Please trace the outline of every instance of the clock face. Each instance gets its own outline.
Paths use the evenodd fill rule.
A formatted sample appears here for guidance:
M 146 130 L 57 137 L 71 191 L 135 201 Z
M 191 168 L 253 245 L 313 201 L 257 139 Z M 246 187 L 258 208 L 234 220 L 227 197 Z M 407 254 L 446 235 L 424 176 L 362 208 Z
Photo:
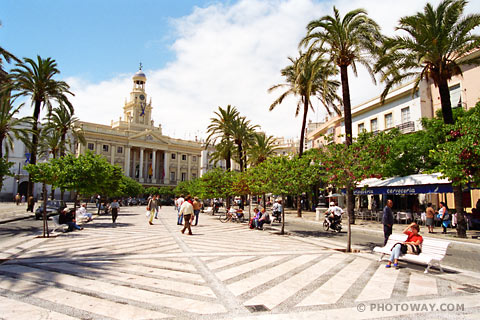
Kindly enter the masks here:
M 140 100 L 144 100 L 145 98 L 146 97 L 142 94 L 139 96 Z

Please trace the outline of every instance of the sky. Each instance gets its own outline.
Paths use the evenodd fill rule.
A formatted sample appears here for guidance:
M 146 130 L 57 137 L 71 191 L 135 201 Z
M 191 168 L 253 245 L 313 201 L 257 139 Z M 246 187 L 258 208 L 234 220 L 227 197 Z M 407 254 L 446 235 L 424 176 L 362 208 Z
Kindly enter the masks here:
M 299 138 L 302 117 L 295 118 L 296 99 L 291 97 L 269 113 L 268 108 L 283 91 L 267 92 L 268 88 L 283 81 L 279 71 L 289 64 L 288 56 L 298 57 L 298 43 L 305 35 L 307 22 L 332 13 L 334 5 L 343 13 L 358 8 L 364 8 L 381 27 L 383 33 L 391 35 L 400 17 L 414 14 L 422 9 L 428 1 L 418 0 L 234 0 L 229 1 L 155 0 L 0 0 L 0 46 L 19 57 L 51 57 L 56 60 L 61 73 L 56 79 L 67 81 L 76 96 L 70 98 L 75 108 L 75 115 L 82 121 L 109 124 L 123 115 L 123 105 L 132 88 L 132 75 L 138 70 L 140 61 L 147 77 L 146 92 L 152 100 L 154 122 L 162 125 L 163 134 L 184 139 L 203 138 L 210 120 L 219 106 L 233 105 L 254 124 L 258 124 L 266 134 L 289 138 Z M 351 104 L 356 105 L 379 95 L 383 89 L 381 84 L 375 85 L 364 69 L 360 69 L 358 76 L 350 74 Z M 315 122 L 324 120 L 325 112 L 320 102 L 314 101 L 315 112 L 310 112 L 308 118 Z M 470 1 L 465 11 L 480 13 L 480 0 Z M 22 110 L 22 115 L 29 115 L 33 112 L 28 103 Z M 430 0 L 435 7 L 440 1 Z

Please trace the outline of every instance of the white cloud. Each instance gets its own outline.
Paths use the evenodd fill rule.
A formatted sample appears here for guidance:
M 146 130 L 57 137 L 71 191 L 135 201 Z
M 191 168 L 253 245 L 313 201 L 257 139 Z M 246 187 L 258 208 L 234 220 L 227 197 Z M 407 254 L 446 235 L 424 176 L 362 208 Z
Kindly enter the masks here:
M 287 56 L 296 56 L 298 41 L 304 36 L 306 24 L 311 20 L 332 13 L 332 5 L 336 4 L 342 13 L 360 7 L 367 9 L 369 15 L 381 25 L 384 32 L 391 34 L 399 17 L 417 12 L 425 5 L 426 1 L 408 0 L 400 1 L 340 0 L 320 3 L 309 0 L 241 0 L 232 5 L 213 4 L 205 8 L 195 8 L 191 15 L 172 21 L 176 33 L 171 48 L 177 57 L 161 70 L 145 70 L 147 77 L 146 89 L 153 102 L 155 123 L 162 123 L 164 134 L 193 139 L 195 135 L 204 136 L 211 116 L 218 106 L 234 105 L 246 116 L 272 135 L 292 137 L 299 136 L 301 117 L 294 118 L 296 101 L 290 98 L 270 113 L 268 107 L 281 91 L 269 94 L 267 88 L 282 81 L 280 70 L 288 64 Z M 76 95 L 72 100 L 76 108 L 76 114 L 81 120 L 108 124 L 123 114 L 123 104 L 131 89 L 131 75 L 119 75 L 115 78 L 96 83 L 87 83 L 78 78 L 67 79 Z M 373 85 L 366 72 L 361 71 L 358 78 L 350 77 L 350 85 L 353 105 L 380 94 L 381 87 Z M 479 4 L 469 3 L 468 10 L 479 12 Z M 311 114 L 309 118 L 315 121 L 323 116 Z

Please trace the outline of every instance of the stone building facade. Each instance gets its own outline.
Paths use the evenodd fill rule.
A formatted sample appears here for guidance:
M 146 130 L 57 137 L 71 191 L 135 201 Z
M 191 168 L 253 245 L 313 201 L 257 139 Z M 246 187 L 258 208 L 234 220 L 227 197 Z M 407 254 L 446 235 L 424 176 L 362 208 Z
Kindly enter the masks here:
M 86 140 L 86 144 L 78 146 L 77 153 L 82 154 L 88 151 L 102 155 L 112 164 L 120 166 L 123 170 L 125 175 L 136 180 L 145 186 L 172 186 L 181 181 L 193 179 L 200 176 L 202 144 L 199 142 L 176 139 L 163 135 L 161 125 L 155 125 L 152 116 L 152 102 L 145 91 L 146 77 L 141 69 L 133 77 L 133 86 L 129 99 L 123 107 L 124 116 L 117 121 L 112 121 L 110 125 L 104 125 L 80 121 Z

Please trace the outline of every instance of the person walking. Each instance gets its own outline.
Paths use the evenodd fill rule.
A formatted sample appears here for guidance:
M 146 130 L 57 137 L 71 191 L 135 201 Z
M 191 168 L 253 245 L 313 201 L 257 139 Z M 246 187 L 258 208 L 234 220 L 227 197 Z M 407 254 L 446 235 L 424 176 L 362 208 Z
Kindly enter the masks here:
M 385 246 L 387 242 L 389 237 L 392 233 L 394 220 L 393 213 L 391 208 L 393 207 L 393 201 L 389 199 L 383 211 L 383 216 L 382 220 L 384 231 L 384 244 Z
M 35 201 L 32 195 L 30 195 L 27 201 L 27 212 L 29 211 L 33 213 L 34 205 Z
M 438 217 L 442 222 L 443 231 L 442 234 L 447 234 L 447 227 L 449 227 L 450 223 L 448 209 L 445 203 L 446 202 L 440 202 L 440 208 L 438 212 Z
M 118 211 L 119 213 L 120 206 L 117 200 L 118 199 L 114 199 L 112 203 L 110 205 L 112 217 L 112 223 L 116 224 L 116 220 L 118 216 Z
M 187 234 L 192 235 L 191 226 L 191 222 L 193 221 L 194 215 L 193 206 L 190 195 L 187 195 L 187 196 L 180 209 L 180 214 L 183 216 L 184 220 L 184 227 L 181 231 L 182 235 L 188 228 L 189 233 Z
M 17 193 L 14 199 L 17 206 L 18 206 L 21 200 L 21 197 L 19 193 Z
M 434 233 L 434 220 L 435 212 L 433 208 L 432 207 L 432 203 L 428 203 L 427 205 L 426 212 L 426 225 L 428 229 L 428 233 Z
M 157 195 L 152 196 L 155 198 L 156 202 L 155 213 L 155 217 L 153 218 L 158 219 L 158 213 L 160 208 L 161 210 L 160 197 L 161 196 Z
M 193 208 L 195 220 L 195 222 L 194 226 L 197 226 L 198 224 L 198 220 L 200 211 L 202 206 L 201 202 L 200 202 L 198 197 L 195 197 L 193 203 Z
M 155 213 L 155 212 L 157 205 L 157 201 L 155 197 L 152 197 L 149 201 L 147 206 L 147 210 L 151 211 L 150 212 L 149 224 L 152 225 L 153 225 L 153 221 L 152 223 Z
M 184 215 L 180 213 L 181 209 L 181 207 L 185 201 L 185 200 L 182 194 L 176 201 L 176 204 L 178 211 L 177 225 L 182 225 L 183 216 Z

